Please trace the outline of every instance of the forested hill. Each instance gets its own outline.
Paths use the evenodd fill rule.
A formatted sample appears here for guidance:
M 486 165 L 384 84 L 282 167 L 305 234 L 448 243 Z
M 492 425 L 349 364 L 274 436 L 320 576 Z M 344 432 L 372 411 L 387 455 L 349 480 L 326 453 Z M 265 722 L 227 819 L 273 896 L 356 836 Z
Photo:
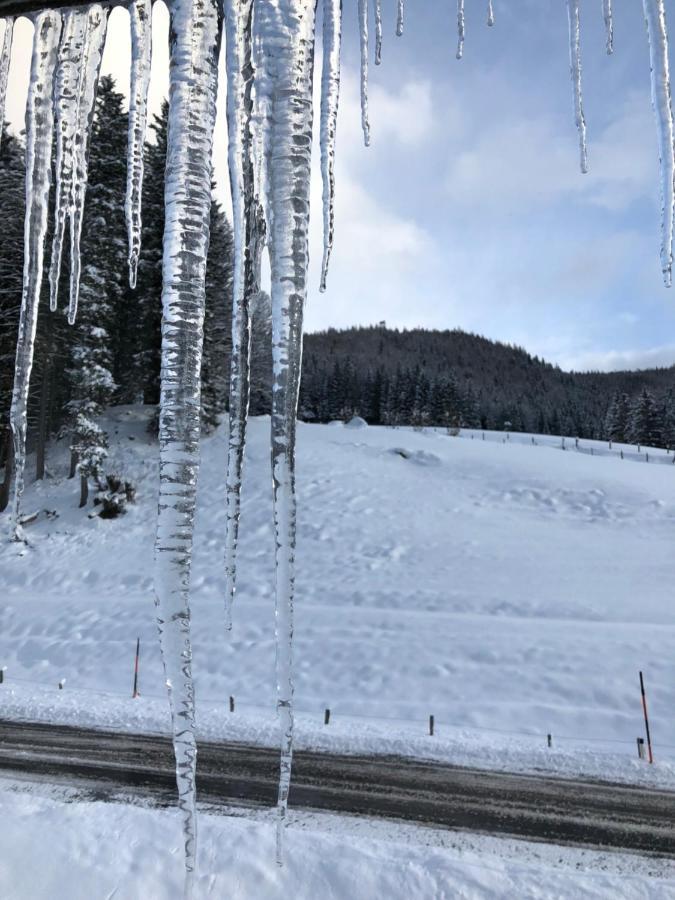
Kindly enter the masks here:
M 458 329 L 441 331 L 419 329 L 400 331 L 383 325 L 328 331 L 306 335 L 301 408 L 302 417 L 323 421 L 357 412 L 373 424 L 417 421 L 421 424 L 457 424 L 602 438 L 607 436 L 607 413 L 618 395 L 625 394 L 632 404 L 647 390 L 657 406 L 665 407 L 675 383 L 675 367 L 631 372 L 595 373 L 568 373 L 516 346 L 500 343 Z

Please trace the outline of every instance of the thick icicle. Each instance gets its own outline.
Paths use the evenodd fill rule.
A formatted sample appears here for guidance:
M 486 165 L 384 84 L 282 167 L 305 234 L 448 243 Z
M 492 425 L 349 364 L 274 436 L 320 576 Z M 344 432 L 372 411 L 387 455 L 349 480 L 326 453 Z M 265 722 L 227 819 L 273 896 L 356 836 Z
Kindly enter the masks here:
M 205 295 L 206 258 L 209 241 L 211 198 L 211 157 L 216 108 L 218 61 L 220 41 L 219 12 L 216 0 L 175 0 L 170 5 L 170 104 L 165 182 L 165 218 L 162 303 L 163 309 L 160 419 L 160 479 L 157 536 L 155 546 L 155 594 L 163 662 L 171 707 L 179 802 L 184 824 L 186 864 L 186 896 L 191 893 L 196 861 L 196 822 L 194 700 L 191 661 L 189 592 L 200 434 L 200 381 Z
M 39 299 L 43 270 L 44 244 L 47 225 L 54 116 L 52 102 L 52 92 L 61 28 L 61 16 L 57 11 L 48 10 L 39 13 L 35 18 L 31 69 L 26 112 L 26 205 L 24 235 L 24 257 L 23 284 L 14 381 L 10 413 L 10 421 L 13 437 L 15 460 L 15 480 L 12 525 L 12 535 L 15 540 L 21 539 L 20 506 L 24 483 L 28 396 L 33 359 Z
M 256 27 L 262 34 L 275 35 L 262 55 L 261 88 L 272 101 L 267 126 L 275 160 L 269 167 L 271 214 L 269 242 L 271 269 L 273 367 L 272 420 L 272 459 L 276 540 L 276 616 L 278 708 L 281 727 L 281 771 L 278 802 L 279 814 L 277 838 L 278 861 L 282 862 L 283 834 L 290 783 L 293 740 L 293 712 L 292 651 L 295 539 L 296 524 L 295 461 L 296 417 L 302 349 L 302 318 L 307 289 L 308 246 L 312 129 L 312 85 L 315 14 L 315 0 L 262 0 L 256 8 Z
M 656 119 L 658 136 L 661 174 L 662 230 L 661 261 L 664 281 L 668 288 L 672 283 L 673 247 L 673 217 L 675 213 L 674 179 L 675 175 L 674 140 L 674 129 L 669 68 L 668 39 L 664 0 L 643 0 L 644 12 L 649 40 L 652 102 Z
M 14 18 L 7 18 L 3 20 L 5 24 L 2 49 L 0 59 L 0 142 L 4 126 L 4 117 L 9 71 L 13 38 Z
M 397 9 L 396 34 L 399 37 L 403 35 L 404 25 L 404 0 L 398 0 Z
M 88 18 L 87 8 L 65 10 L 64 15 L 54 90 L 56 140 L 55 183 L 55 220 L 49 273 L 50 293 L 50 307 L 52 311 L 56 309 L 61 268 L 63 246 L 66 224 L 72 213 L 72 203 L 74 152 L 74 145 L 78 123 L 78 110 L 80 99 L 82 64 Z
M 361 109 L 361 119 L 365 145 L 369 147 L 370 141 L 370 129 L 368 111 L 368 51 L 369 47 L 368 24 L 368 7 L 367 0 L 358 0 L 361 66 L 360 77 Z
M 73 146 L 72 206 L 70 212 L 70 251 L 71 255 L 70 278 L 70 293 L 68 313 L 68 320 L 71 325 L 75 322 L 79 297 L 81 263 L 80 252 L 80 245 L 87 180 L 89 142 L 94 113 L 94 107 L 110 8 L 95 4 L 88 7 L 85 40 L 80 68 L 80 81 L 77 102 L 77 124 Z
M 132 288 L 136 287 L 137 269 L 141 246 L 142 196 L 144 165 L 144 150 L 147 119 L 147 103 L 150 75 L 152 44 L 152 0 L 133 0 L 130 9 L 131 48 L 132 52 L 130 83 L 126 196 L 125 205 L 129 252 L 129 283 Z
M 342 5 L 341 0 L 323 0 L 323 55 L 320 140 L 321 146 L 321 163 L 323 183 L 323 216 L 324 226 L 323 256 L 320 287 L 320 292 L 325 292 L 328 268 L 333 245 L 334 229 L 335 161 L 335 146 L 340 80 L 341 25 Z
M 375 32 L 376 37 L 375 54 L 375 65 L 381 65 L 382 40 L 383 36 L 382 19 L 382 0 L 373 0 L 374 4 Z
M 580 158 L 580 165 L 582 173 L 586 174 L 588 170 L 587 159 L 586 134 L 586 126 L 583 108 L 580 25 L 579 0 L 567 0 L 569 28 L 569 44 L 571 77 L 574 91 L 575 115 L 576 126 L 579 134 Z
M 458 42 L 456 54 L 456 57 L 459 61 L 463 56 L 463 52 L 465 36 L 465 23 L 464 0 L 458 0 L 457 18 L 458 34 Z
M 606 31 L 606 50 L 608 55 L 613 54 L 613 23 L 612 0 L 603 0 L 603 14 Z
M 487 25 L 491 27 L 495 25 L 495 19 L 493 5 L 493 0 L 488 0 Z
M 232 610 L 236 586 L 236 563 L 245 439 L 250 393 L 251 304 L 259 290 L 261 253 L 264 239 L 264 226 L 261 209 L 255 193 L 252 122 L 253 102 L 252 27 L 253 0 L 225 0 L 227 88 L 227 111 L 229 146 L 228 156 L 233 209 L 234 255 L 232 330 L 228 455 L 226 483 L 226 539 L 225 558 L 226 580 L 226 629 L 232 628 Z

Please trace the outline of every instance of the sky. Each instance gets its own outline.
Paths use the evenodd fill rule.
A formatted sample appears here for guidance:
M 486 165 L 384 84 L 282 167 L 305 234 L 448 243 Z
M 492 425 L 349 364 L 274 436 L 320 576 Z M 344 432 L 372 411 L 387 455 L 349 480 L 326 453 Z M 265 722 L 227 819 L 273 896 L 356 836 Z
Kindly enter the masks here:
M 650 99 L 649 53 L 640 3 L 615 4 L 614 55 L 607 57 L 601 3 L 582 3 L 582 58 L 590 172 L 581 175 L 570 78 L 566 5 L 563 0 L 494 0 L 496 26 L 486 27 L 487 0 L 467 1 L 464 58 L 456 61 L 456 7 L 452 0 L 408 0 L 404 37 L 395 37 L 396 0 L 382 0 L 385 32 L 382 66 L 370 66 L 371 147 L 365 149 L 360 131 L 357 0 L 344 0 L 343 81 L 337 140 L 335 246 L 326 294 L 318 291 L 322 243 L 318 141 L 312 197 L 310 287 L 305 321 L 308 331 L 384 321 L 391 327 L 460 328 L 520 346 L 568 370 L 633 368 L 675 364 L 675 289 L 664 288 L 660 268 L 660 206 L 657 138 Z M 7 117 L 15 130 L 22 129 L 33 26 L 21 19 L 15 30 L 15 50 L 10 75 Z M 127 12 L 119 7 L 112 12 L 103 70 L 114 75 L 121 90 L 128 92 L 129 45 Z M 156 109 L 167 91 L 168 15 L 162 3 L 155 5 L 151 103 Z M 227 136 L 221 85 L 214 157 L 219 194 L 228 209 Z

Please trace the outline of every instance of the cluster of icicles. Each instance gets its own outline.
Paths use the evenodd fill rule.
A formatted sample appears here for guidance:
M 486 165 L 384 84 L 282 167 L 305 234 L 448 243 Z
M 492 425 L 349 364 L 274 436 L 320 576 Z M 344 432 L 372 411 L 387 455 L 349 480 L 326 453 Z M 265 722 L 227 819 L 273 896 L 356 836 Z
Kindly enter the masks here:
M 214 0 L 171 0 L 171 23 L 169 139 L 166 164 L 160 440 L 160 488 L 155 560 L 155 591 L 162 652 L 172 712 L 180 807 L 183 811 L 186 845 L 186 891 L 190 893 L 196 857 L 194 698 L 191 671 L 189 585 L 199 446 L 200 367 L 211 190 L 211 164 L 222 19 L 226 35 L 227 109 L 235 253 L 233 298 L 233 335 L 229 440 L 226 487 L 227 523 L 225 558 L 227 629 L 232 623 L 243 457 L 249 396 L 251 301 L 260 288 L 261 254 L 267 245 L 271 268 L 273 368 L 272 461 L 276 547 L 276 610 L 278 709 L 281 725 L 278 861 L 290 783 L 293 740 L 292 657 L 295 532 L 295 423 L 301 364 L 303 309 L 307 292 L 309 206 L 317 0 L 223 0 L 222 12 Z M 79 248 L 87 180 L 88 143 L 110 7 L 93 5 L 34 14 L 34 41 L 26 117 L 26 199 L 24 279 L 11 419 L 15 445 L 16 477 L 12 537 L 22 539 L 20 509 L 25 461 L 26 417 L 48 218 L 52 140 L 56 133 L 55 217 L 49 278 L 51 311 L 56 309 L 63 245 L 68 224 L 70 255 L 69 322 L 77 315 L 80 266 Z M 129 4 L 132 50 L 129 112 L 127 217 L 130 283 L 134 286 L 140 250 L 143 161 L 151 55 L 151 0 L 134 0 Z M 650 50 L 653 100 L 659 138 L 663 214 L 661 259 L 665 282 L 671 284 L 674 198 L 673 127 L 664 0 L 643 0 Z M 343 0 L 321 0 L 323 27 L 320 124 L 324 241 L 321 287 L 324 291 L 333 238 L 334 158 L 340 75 Z M 375 63 L 382 59 L 382 0 L 346 0 L 360 33 L 362 125 L 366 144 L 371 140 L 368 113 L 369 9 L 375 26 Z M 579 0 L 568 0 L 571 69 L 582 171 L 586 171 L 586 134 L 581 87 Z M 0 115 L 4 110 L 14 21 L 6 19 L 0 67 Z M 457 0 L 458 58 L 463 56 L 465 37 L 464 0 Z M 602 0 L 609 54 L 613 49 L 612 0 Z M 395 32 L 403 34 L 404 0 L 396 2 Z M 487 0 L 487 25 L 494 25 L 493 0 Z

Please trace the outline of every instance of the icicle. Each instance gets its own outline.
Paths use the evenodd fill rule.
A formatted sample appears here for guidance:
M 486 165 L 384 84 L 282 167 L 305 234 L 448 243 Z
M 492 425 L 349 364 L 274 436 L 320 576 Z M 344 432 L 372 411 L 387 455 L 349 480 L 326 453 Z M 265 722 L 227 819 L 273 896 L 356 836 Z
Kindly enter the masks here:
M 582 93 L 580 31 L 579 0 L 567 0 L 569 28 L 570 60 L 571 75 L 574 91 L 575 113 L 575 119 L 579 137 L 581 172 L 585 174 L 588 170 L 586 140 L 586 126 L 583 109 Z
M 341 24 L 342 7 L 341 0 L 324 0 L 323 11 L 323 57 L 320 140 L 321 144 L 321 161 L 323 184 L 323 204 L 324 238 L 320 291 L 325 293 L 328 268 L 333 245 L 334 227 L 335 161 L 335 146 L 340 80 Z
M 463 56 L 463 52 L 465 36 L 465 23 L 464 0 L 458 0 L 457 20 L 458 28 L 458 43 L 456 55 L 457 60 L 461 60 Z
M 358 5 L 360 40 L 361 68 L 360 88 L 361 94 L 361 119 L 365 145 L 369 147 L 370 141 L 370 129 L 368 113 L 368 45 L 369 41 L 368 32 L 368 11 L 367 0 L 358 0 Z
M 382 10 L 381 6 L 382 0 L 373 0 L 374 4 L 375 29 L 376 37 L 375 60 L 376 65 L 381 65 L 382 40 L 383 36 L 382 21 Z
M 404 0 L 398 0 L 397 12 L 396 35 L 400 37 L 403 35 L 404 27 Z
M 603 0 L 603 13 L 606 30 L 606 46 L 607 54 L 610 55 L 613 53 L 613 25 L 612 0 Z
M 136 287 L 137 269 L 141 249 L 142 199 L 144 164 L 144 151 L 147 117 L 147 103 L 150 75 L 152 44 L 152 0 L 133 0 L 129 10 L 130 18 L 132 56 L 130 82 L 127 169 L 127 185 L 125 206 L 129 251 L 129 282 L 132 289 Z
M 487 25 L 491 27 L 495 25 L 495 18 L 494 13 L 493 4 L 492 0 L 488 0 Z
M 72 207 L 70 213 L 70 248 L 71 256 L 70 279 L 70 293 L 68 315 L 69 324 L 74 324 L 76 318 L 79 295 L 81 262 L 80 253 L 80 244 L 87 180 L 89 140 L 94 113 L 94 106 L 107 28 L 109 8 L 95 4 L 88 7 L 85 40 L 80 68 L 80 80 L 78 96 L 77 125 L 73 147 Z
M 649 40 L 652 102 L 657 124 L 661 172 L 662 232 L 661 261 L 665 285 L 670 288 L 672 282 L 673 244 L 673 217 L 675 213 L 674 179 L 675 173 L 674 142 L 674 130 L 669 69 L 668 38 L 664 0 L 643 0 L 644 12 Z
M 215 0 L 175 0 L 170 5 L 170 103 L 165 184 L 165 223 L 163 257 L 161 394 L 159 435 L 160 449 L 160 480 L 157 533 L 155 547 L 155 594 L 163 662 L 171 707 L 179 802 L 184 824 L 187 897 L 191 894 L 196 862 L 196 819 L 194 709 L 194 692 L 191 671 L 190 617 L 189 591 L 200 433 L 200 379 L 204 313 L 206 261 L 210 230 L 212 137 L 215 120 L 218 62 L 220 41 L 219 8 Z
M 15 540 L 21 540 L 20 507 L 24 481 L 28 397 L 37 323 L 39 297 L 42 280 L 45 235 L 47 227 L 53 124 L 52 89 L 61 27 L 61 15 L 57 12 L 48 10 L 37 14 L 35 18 L 31 69 L 26 112 L 26 205 L 24 235 L 24 263 L 22 296 L 10 421 L 13 436 L 15 460 L 15 482 L 12 521 L 12 535 Z
M 73 170 L 74 160 L 74 145 L 78 123 L 78 111 L 80 96 L 83 51 L 86 38 L 88 12 L 86 8 L 66 10 L 63 15 L 63 23 L 54 90 L 56 141 L 56 160 L 55 221 L 49 272 L 50 294 L 50 310 L 55 311 L 57 303 L 66 222 L 72 211 Z
M 262 20 L 255 25 L 264 34 L 275 35 L 262 55 L 261 89 L 272 101 L 266 127 L 269 131 L 269 145 L 274 148 L 274 164 L 269 167 L 271 208 L 270 236 L 273 366 L 272 419 L 272 458 L 276 539 L 276 617 L 278 706 L 281 728 L 281 769 L 278 806 L 279 812 L 277 843 L 278 862 L 282 863 L 283 835 L 290 783 L 293 741 L 293 716 L 292 647 L 296 508 L 295 485 L 295 453 L 296 419 L 302 348 L 302 319 L 307 290 L 308 244 L 312 132 L 312 81 L 314 46 L 315 0 L 279 0 L 255 7 Z
M 228 156 L 233 209 L 234 253 L 232 336 L 228 453 L 226 484 L 226 538 L 225 559 L 226 581 L 226 629 L 232 628 L 232 610 L 236 586 L 236 564 L 245 440 L 250 392 L 251 303 L 259 291 L 261 254 L 264 236 L 264 224 L 256 196 L 251 127 L 253 110 L 252 22 L 253 10 L 252 0 L 225 0 L 227 88 L 227 112 L 229 145 Z
M 14 18 L 6 18 L 4 21 L 5 25 L 1 55 L 0 60 L 0 141 L 1 141 L 4 125 L 4 118 L 6 98 L 13 37 L 14 22 Z

